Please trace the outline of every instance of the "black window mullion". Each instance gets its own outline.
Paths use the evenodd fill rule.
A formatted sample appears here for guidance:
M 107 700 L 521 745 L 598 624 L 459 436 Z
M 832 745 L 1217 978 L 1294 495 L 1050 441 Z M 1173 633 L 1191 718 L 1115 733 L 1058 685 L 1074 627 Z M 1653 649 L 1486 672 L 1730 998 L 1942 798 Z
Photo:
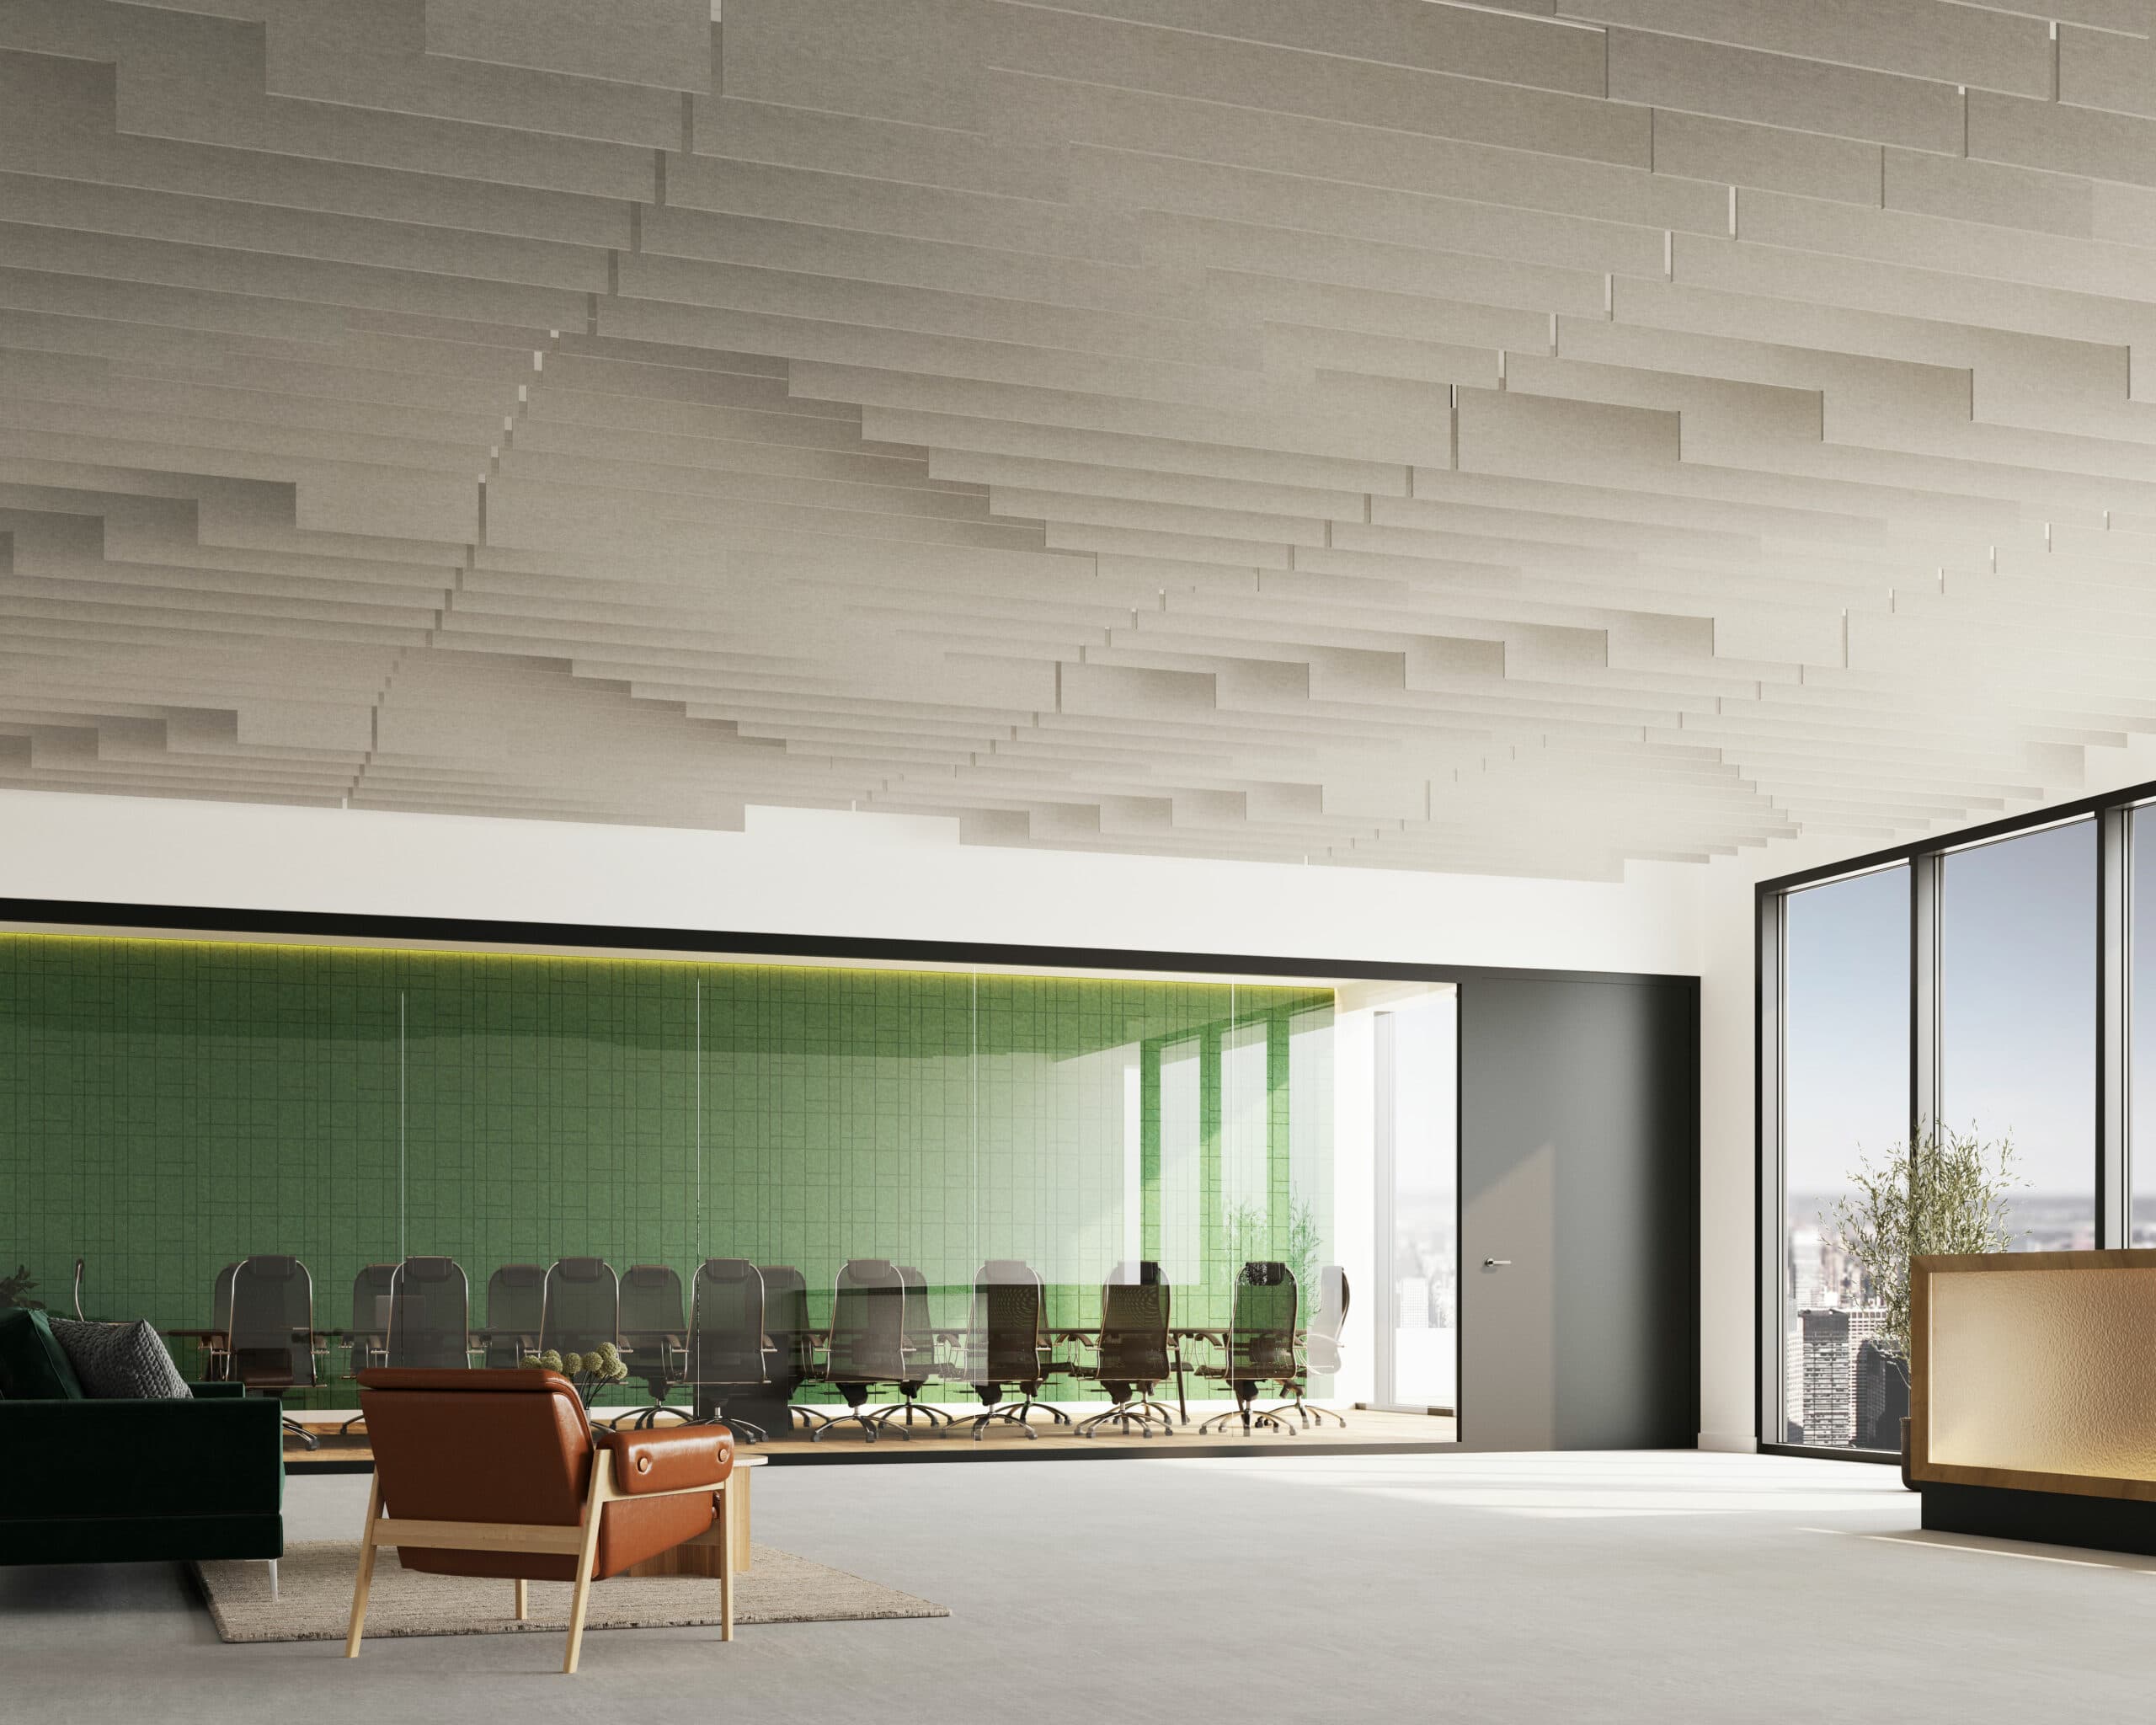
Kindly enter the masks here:
M 2114 1248 L 2131 1245 L 2131 1069 L 2132 959 L 2131 809 L 2112 806 L 2099 814 L 2098 965 L 2098 1044 L 2096 1119 L 2095 1238 L 2101 1247 Z

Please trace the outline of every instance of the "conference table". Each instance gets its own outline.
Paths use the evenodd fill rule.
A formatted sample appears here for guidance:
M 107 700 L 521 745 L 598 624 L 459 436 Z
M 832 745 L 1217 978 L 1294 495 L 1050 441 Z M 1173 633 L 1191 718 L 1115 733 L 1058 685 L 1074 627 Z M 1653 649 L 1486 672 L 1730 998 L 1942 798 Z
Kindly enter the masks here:
M 1182 1348 L 1187 1341 L 1205 1341 L 1226 1350 L 1229 1331 L 1227 1326 L 1171 1326 L 1168 1331 L 1176 1378 L 1178 1415 L 1182 1423 L 1187 1424 L 1187 1367 Z M 1097 1348 L 1100 1326 L 1046 1326 L 1042 1332 L 1052 1343 L 1063 1342 Z M 949 1343 L 962 1349 L 974 1332 L 966 1327 L 930 1326 L 927 1332 L 938 1343 Z M 811 1345 L 820 1349 L 829 1348 L 829 1331 L 807 1332 Z M 947 1380 L 965 1381 L 962 1370 L 938 1374 Z M 1054 1363 L 1046 1375 L 1059 1375 L 1064 1374 Z

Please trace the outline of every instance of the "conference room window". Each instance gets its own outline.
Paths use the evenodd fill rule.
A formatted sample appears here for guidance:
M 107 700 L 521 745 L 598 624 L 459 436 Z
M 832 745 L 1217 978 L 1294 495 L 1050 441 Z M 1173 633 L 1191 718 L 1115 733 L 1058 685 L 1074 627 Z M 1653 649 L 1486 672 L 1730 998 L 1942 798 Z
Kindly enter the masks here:
M 1382 1174 L 1381 1251 L 1385 1259 L 1389 1312 L 1380 1319 L 1388 1327 L 1380 1343 L 1379 1397 L 1383 1406 L 1459 1412 L 1460 1275 L 1458 1162 L 1457 993 L 1445 989 L 1396 1002 L 1380 1016 L 1375 1071 Z
M 1779 1375 L 1783 1442 L 1836 1450 L 1895 1447 L 1901 1433 L 1861 1429 L 1865 1371 L 1880 1377 L 1886 1363 L 1863 1345 L 1885 1316 L 1876 1293 L 1842 1246 L 1835 1216 L 1862 1158 L 1884 1162 L 1907 1143 L 1909 1127 L 1909 872 L 1906 865 L 1806 888 L 1783 897 L 1781 977 L 1782 1237 Z
M 0 934 L 0 1049 L 36 1048 L 38 1058 L 0 1062 L 0 1118 L 36 1122 L 35 1133 L 0 1134 L 1 1249 L 42 1290 L 67 1297 L 74 1259 L 87 1260 L 87 1314 L 146 1316 L 173 1338 L 184 1370 L 214 1370 L 219 1288 L 241 1259 L 272 1257 L 311 1283 L 316 1373 L 286 1397 L 300 1411 L 352 1406 L 351 1374 L 392 1348 L 397 1266 L 425 1261 L 428 1315 L 444 1356 L 504 1366 L 545 1347 L 542 1318 L 571 1304 L 547 1270 L 574 1263 L 580 1308 L 633 1285 L 657 1338 L 681 1332 L 701 1265 L 718 1258 L 794 1277 L 806 1334 L 829 1325 L 839 1278 L 864 1261 L 905 1282 L 911 1360 L 925 1368 L 924 1400 L 972 1401 L 963 1358 L 977 1273 L 1018 1263 L 1041 1282 L 1043 1323 L 1056 1333 L 1051 1398 L 1097 1399 L 1086 1353 L 1111 1277 L 1165 1281 L 1194 1368 L 1227 1323 L 1245 1264 L 1288 1264 L 1309 1322 L 1346 1239 L 1367 1238 L 1371 1194 L 1342 1184 L 1335 1140 L 1348 1138 L 1348 1168 L 1368 1167 L 1367 1114 L 1337 1081 L 1336 987 L 1327 980 L 921 965 L 846 968 L 804 960 L 402 949 L 212 938 Z M 682 1344 L 633 1342 L 626 1317 L 552 1338 L 563 1357 L 610 1332 L 625 1343 L 629 1381 L 593 1393 L 611 1407 L 691 1394 L 667 1378 Z M 798 1399 L 833 1400 L 838 1386 L 810 1377 Z
M 1202 1275 L 1201 1155 L 1202 1144 L 1201 1049 L 1197 1039 L 1168 1044 L 1161 1052 L 1159 1120 L 1160 1152 L 1158 1258 L 1166 1279 L 1171 1284 L 1191 1285 Z
M 1945 1127 L 1991 1143 L 2010 1140 L 2015 1150 L 2004 1219 L 2015 1250 L 2087 1249 L 2095 1244 L 2097 999 L 2097 826 L 2083 820 L 1948 853 L 1940 862 L 1939 1119 Z

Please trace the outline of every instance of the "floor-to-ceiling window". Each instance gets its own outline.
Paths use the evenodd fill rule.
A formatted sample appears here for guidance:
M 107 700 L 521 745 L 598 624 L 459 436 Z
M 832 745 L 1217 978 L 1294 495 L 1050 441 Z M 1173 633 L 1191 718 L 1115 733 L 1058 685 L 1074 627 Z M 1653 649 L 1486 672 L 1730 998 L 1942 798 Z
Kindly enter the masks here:
M 2129 1066 L 2132 1097 L 2143 1099 L 2143 1105 L 2130 1109 L 2130 1143 L 2133 1189 L 2128 1244 L 2137 1247 L 2156 1247 L 2156 804 L 2133 809 L 2130 815 L 2130 903 L 2127 920 L 2130 952 Z
M 1879 1303 L 1840 1243 L 1834 1215 L 1860 1156 L 1881 1158 L 1905 1141 L 1910 1119 L 1909 1026 L 1910 880 L 1903 865 L 1824 884 L 1789 895 L 1783 907 L 1782 1117 L 1783 1161 L 1779 1382 L 1781 1439 L 1789 1443 L 1833 1448 L 1870 1447 L 1875 1434 L 1859 1430 L 1860 1355 L 1864 1340 L 1879 1325 Z
M 1835 1213 L 1860 1166 L 1894 1171 L 1914 1128 L 1978 1140 L 1999 1192 L 1997 1212 L 2013 1251 L 2156 1245 L 2156 802 L 2147 787 L 2085 804 L 2050 824 L 2011 821 L 1845 864 L 1843 872 L 1769 883 L 1760 895 L 1760 1434 L 1767 1441 L 1849 1451 L 1895 1448 L 1906 1390 L 1872 1274 L 1849 1252 Z
M 1940 862 L 1939 1121 L 1988 1143 L 2010 1140 L 2015 1151 L 2006 1221 L 2016 1249 L 2067 1249 L 2095 1246 L 2097 1027 L 2097 826 L 2085 820 L 1950 853 Z

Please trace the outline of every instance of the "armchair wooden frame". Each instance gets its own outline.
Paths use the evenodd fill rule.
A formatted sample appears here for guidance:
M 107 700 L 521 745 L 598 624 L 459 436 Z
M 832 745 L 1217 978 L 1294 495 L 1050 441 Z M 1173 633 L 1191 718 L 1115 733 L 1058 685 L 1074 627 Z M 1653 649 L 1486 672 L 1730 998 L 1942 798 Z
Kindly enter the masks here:
M 721 1596 L 721 1641 L 734 1640 L 734 1589 L 737 1551 L 729 1514 L 734 1494 L 731 1482 L 679 1487 L 669 1492 L 626 1493 L 615 1482 L 616 1451 L 600 1447 L 595 1451 L 581 1523 L 576 1525 L 446 1521 L 392 1518 L 383 1514 L 379 1473 L 372 1481 L 345 1651 L 347 1658 L 359 1654 L 376 1553 L 382 1546 L 575 1556 L 577 1562 L 563 1674 L 574 1674 L 578 1667 L 605 1506 L 616 1501 L 705 1493 L 712 1496 L 717 1516 L 711 1531 L 686 1543 L 716 1546 Z M 520 1577 L 514 1581 L 515 1619 L 528 1621 L 528 1583 Z

